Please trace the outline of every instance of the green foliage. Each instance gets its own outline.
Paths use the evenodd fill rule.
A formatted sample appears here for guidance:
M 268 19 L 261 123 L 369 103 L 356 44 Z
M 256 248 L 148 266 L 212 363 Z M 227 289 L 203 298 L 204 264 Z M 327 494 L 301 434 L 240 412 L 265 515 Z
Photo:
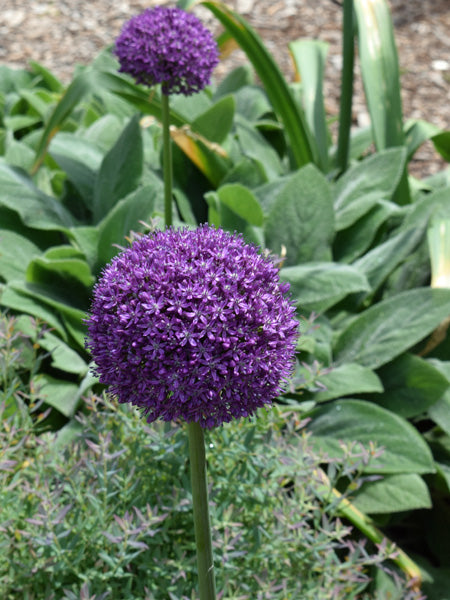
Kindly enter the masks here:
M 385 0 L 368 3 L 346 0 L 343 38 L 345 50 L 341 120 L 337 141 L 327 127 L 322 88 L 326 49 L 320 41 L 296 40 L 290 45 L 301 83 L 288 84 L 255 31 L 221 2 L 203 3 L 227 28 L 224 39 L 233 37 L 246 53 L 263 86 L 257 86 L 250 66 L 239 67 L 219 83 L 194 97 L 171 97 L 170 121 L 174 152 L 174 224 L 194 226 L 207 220 L 226 229 L 241 231 L 248 240 L 280 256 L 280 276 L 290 283 L 302 325 L 300 355 L 291 390 L 280 401 L 313 419 L 309 426 L 312 443 L 339 458 L 341 439 L 386 447 L 383 459 L 365 468 L 366 479 L 355 495 L 355 504 L 374 516 L 412 550 L 444 570 L 450 568 L 450 550 L 435 543 L 439 522 L 449 520 L 450 472 L 450 344 L 447 332 L 450 301 L 448 286 L 448 226 L 450 198 L 450 169 L 420 182 L 407 175 L 408 163 L 422 143 L 429 139 L 446 161 L 450 155 L 450 134 L 422 121 L 402 122 L 397 58 L 390 17 Z M 55 429 L 72 426 L 82 395 L 97 382 L 89 375 L 83 323 L 93 284 L 104 266 L 134 235 L 162 225 L 163 189 L 161 166 L 161 103 L 158 90 L 149 91 L 118 72 L 115 58 L 106 50 L 89 67 L 81 68 L 67 88 L 42 66 L 32 62 L 29 71 L 0 68 L 0 305 L 17 318 L 3 328 L 9 345 L 19 331 L 35 342 L 22 343 L 37 358 L 32 371 L 4 369 L 6 413 L 29 410 L 34 422 Z M 350 131 L 352 52 L 356 37 L 361 51 L 361 67 L 371 119 L 370 130 Z M 31 381 L 31 392 L 19 395 L 16 386 Z M 414 523 L 416 543 L 402 534 Z M 52 406 L 52 417 L 42 420 Z
M 0 591 L 4 600 L 48 598 L 106 598 L 110 600 L 188 598 L 195 585 L 195 550 L 192 521 L 186 431 L 174 425 L 153 424 L 150 428 L 136 411 L 94 397 L 87 401 L 77 419 L 57 433 L 36 434 L 25 414 L 21 419 L 17 413 L 4 421 L 1 458 Z M 340 505 L 312 475 L 326 459 L 314 453 L 293 414 L 276 410 L 260 415 L 255 422 L 239 421 L 213 431 L 207 436 L 209 473 L 213 486 L 211 496 L 218 588 L 227 598 L 320 598 L 339 597 L 366 599 L 378 597 L 371 592 L 371 577 L 393 552 L 387 546 L 373 551 L 353 539 L 351 529 L 336 517 Z M 343 472 L 356 486 L 364 456 L 349 450 L 344 460 L 328 460 L 332 486 Z M 400 579 L 394 587 L 397 594 L 413 599 Z

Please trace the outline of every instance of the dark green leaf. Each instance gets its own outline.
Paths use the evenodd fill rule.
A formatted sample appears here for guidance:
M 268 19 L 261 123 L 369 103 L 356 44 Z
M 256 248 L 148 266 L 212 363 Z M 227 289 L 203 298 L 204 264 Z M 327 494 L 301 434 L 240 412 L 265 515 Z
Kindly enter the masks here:
M 406 291 L 375 304 L 356 317 L 346 329 L 340 334 L 335 347 L 335 357 L 338 363 L 353 362 L 375 369 L 385 364 L 410 348 L 429 334 L 450 314 L 450 290 L 442 289 L 420 288 Z
M 131 231 L 142 231 L 143 226 L 138 222 L 141 221 L 147 222 L 150 218 L 154 209 L 156 195 L 157 191 L 155 187 L 145 186 L 133 192 L 127 197 L 119 201 L 116 205 L 105 217 L 100 223 L 98 227 L 99 232 L 98 251 L 98 263 L 97 268 L 103 267 L 111 258 L 117 254 L 119 250 L 115 245 L 126 246 L 126 236 L 129 236 Z
M 282 254 L 282 246 L 286 248 L 286 267 L 310 261 L 326 261 L 331 259 L 331 253 L 330 246 L 332 242 L 334 233 L 334 215 L 329 184 L 323 175 L 312 165 L 308 165 L 297 172 L 278 195 L 274 204 L 271 209 L 265 229 L 266 235 L 266 246 L 278 254 Z
M 229 95 L 221 99 L 206 111 L 200 115 L 192 122 L 191 126 L 193 131 L 200 134 L 210 141 L 218 144 L 222 143 L 230 132 L 233 122 L 235 106 L 235 102 L 233 96 Z
M 409 354 L 403 354 L 393 361 L 387 364 L 378 371 L 385 390 L 383 393 L 373 396 L 373 400 L 378 404 L 406 418 L 412 417 L 423 414 L 444 395 L 450 384 L 446 377 L 429 362 L 417 356 Z
M 331 370 L 320 376 L 317 379 L 323 389 L 312 394 L 311 398 L 316 402 L 324 402 L 329 400 L 357 394 L 383 391 L 383 386 L 378 376 L 370 369 L 354 363 L 347 363 L 345 364 L 331 368 Z
M 380 152 L 366 159 L 347 170 L 335 185 L 334 194 L 334 204 L 336 211 L 337 229 L 343 229 L 351 225 L 381 199 L 390 200 L 394 194 L 403 172 L 406 156 L 405 148 L 392 148 Z
M 0 204 L 16 212 L 24 224 L 32 228 L 44 230 L 58 230 L 66 232 L 68 227 L 75 225 L 73 219 L 69 212 L 55 199 L 46 195 L 37 188 L 25 173 L 0 161 Z
M 359 442 L 364 448 L 368 449 L 370 443 L 375 444 L 377 448 L 385 448 L 382 456 L 373 460 L 364 470 L 367 473 L 400 474 L 413 473 L 421 474 L 434 472 L 434 464 L 430 449 L 416 429 L 404 419 L 388 411 L 369 402 L 348 399 L 318 406 L 307 414 L 312 419 L 307 429 L 311 434 L 311 441 L 314 447 L 326 452 L 331 456 L 342 456 L 343 452 L 339 442 L 350 443 Z
M 0 230 L 0 276 L 7 281 L 11 281 L 17 279 L 24 279 L 27 266 L 30 261 L 41 253 L 40 249 L 34 244 L 26 238 L 12 231 L 4 230 Z
M 322 312 L 350 294 L 356 292 L 369 291 L 370 287 L 366 278 L 360 271 L 352 266 L 329 262 L 323 263 L 312 263 L 282 268 L 280 272 L 281 279 L 290 283 L 291 293 L 301 309 L 318 312 Z
M 353 505 L 366 514 L 387 513 L 393 513 L 427 508 L 431 508 L 432 504 L 431 498 L 426 484 L 418 474 L 410 473 L 411 474 L 388 475 L 377 481 L 364 483 L 355 496 L 351 500 Z
M 93 211 L 94 215 L 94 222 L 98 223 L 114 206 L 118 201 L 136 189 L 142 175 L 143 163 L 143 146 L 138 114 L 130 121 L 113 147 L 107 154 L 103 160 L 98 174 L 95 186 Z

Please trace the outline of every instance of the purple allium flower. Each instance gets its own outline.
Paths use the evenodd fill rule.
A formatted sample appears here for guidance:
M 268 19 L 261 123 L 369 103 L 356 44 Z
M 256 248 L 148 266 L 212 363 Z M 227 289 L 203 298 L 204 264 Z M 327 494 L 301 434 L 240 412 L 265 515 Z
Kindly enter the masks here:
M 147 10 L 129 20 L 124 26 L 115 44 L 115 51 L 121 66 L 119 71 L 131 74 L 139 82 L 150 86 L 162 82 L 162 92 L 167 95 L 175 93 L 190 95 L 199 91 L 209 84 L 212 71 L 218 63 L 218 52 L 217 45 L 210 31 L 206 29 L 197 17 L 176 7 L 157 7 Z
M 194 230 L 185 229 L 158 231 L 140 238 L 111 261 L 96 284 L 88 325 L 87 347 L 92 353 L 100 379 L 121 402 L 130 402 L 144 409 L 148 421 L 181 419 L 199 422 L 202 427 L 212 427 L 239 417 L 252 415 L 257 408 L 268 403 L 282 391 L 292 372 L 298 329 L 294 306 L 288 294 L 289 284 L 280 281 L 277 268 L 270 258 L 262 256 L 254 246 L 246 244 L 241 236 L 204 225 Z

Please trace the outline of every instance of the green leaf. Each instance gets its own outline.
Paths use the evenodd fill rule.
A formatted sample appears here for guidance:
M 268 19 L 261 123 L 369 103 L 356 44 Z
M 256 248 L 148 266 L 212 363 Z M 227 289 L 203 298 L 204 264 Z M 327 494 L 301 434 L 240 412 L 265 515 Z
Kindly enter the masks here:
M 67 341 L 68 338 L 67 333 L 62 322 L 61 315 L 57 313 L 44 302 L 30 295 L 23 291 L 23 284 L 17 281 L 13 284 L 9 284 L 4 287 L 0 295 L 0 305 L 10 308 L 18 312 L 28 314 L 49 324 L 51 328 L 59 334 L 63 340 Z
M 233 122 L 235 106 L 235 102 L 233 96 L 229 95 L 221 99 L 206 111 L 197 117 L 191 124 L 192 130 L 200 134 L 210 141 L 219 144 L 223 143 L 230 132 Z
M 37 147 L 35 163 L 33 167 L 33 172 L 36 172 L 42 162 L 50 142 L 65 121 L 82 99 L 93 89 L 97 88 L 97 82 L 92 70 L 86 69 L 77 76 L 73 80 L 60 99 L 47 123 Z
M 71 214 L 56 200 L 40 191 L 26 174 L 19 169 L 11 167 L 0 160 L 0 187 L 1 191 L 0 204 L 16 212 L 20 217 L 23 223 L 31 228 L 45 230 L 58 230 L 66 233 L 68 228 L 75 224 Z
M 417 356 L 410 354 L 403 354 L 380 369 L 378 373 L 383 383 L 385 392 L 372 397 L 376 403 L 406 418 L 410 418 L 424 413 L 444 395 L 450 384 L 446 377 L 429 362 Z
M 145 186 L 133 192 L 128 196 L 122 200 L 120 200 L 98 225 L 99 236 L 98 243 L 98 261 L 97 270 L 105 265 L 114 256 L 118 253 L 119 249 L 113 245 L 126 246 L 126 237 L 133 231 L 142 231 L 143 227 L 138 221 L 148 221 L 153 213 L 157 191 L 154 186 Z
M 33 74 L 39 75 L 45 83 L 48 88 L 53 92 L 57 93 L 61 93 L 63 90 L 63 85 L 59 79 L 51 72 L 42 65 L 36 61 L 30 60 L 29 65 Z
M 130 121 L 113 147 L 103 159 L 97 178 L 95 186 L 93 211 L 95 224 L 99 222 L 114 206 L 118 201 L 136 189 L 142 175 L 143 165 L 143 146 L 138 114 Z
M 439 400 L 429 408 L 428 414 L 440 428 L 450 436 L 450 391 L 448 388 Z M 430 359 L 429 363 L 434 367 L 450 382 L 450 361 L 442 361 L 435 359 Z
M 47 404 L 53 407 L 66 417 L 72 417 L 76 410 L 78 404 L 80 400 L 80 396 L 78 392 L 78 385 L 70 382 L 59 380 L 46 374 L 40 374 L 34 378 L 34 385 L 39 391 L 39 397 Z
M 338 338 L 335 347 L 335 358 L 338 364 L 353 362 L 375 369 L 385 364 L 410 348 L 429 334 L 447 317 L 450 311 L 450 290 L 442 289 L 419 288 L 406 291 L 375 304 L 357 316 Z
M 411 474 L 389 475 L 384 477 L 380 480 L 364 483 L 352 499 L 352 504 L 358 509 L 367 514 L 388 513 L 393 513 L 427 508 L 431 508 L 432 502 L 427 486 L 421 477 L 418 474 L 412 473 Z
M 328 133 L 323 94 L 324 70 L 329 44 L 319 40 L 300 39 L 289 43 L 289 49 L 292 55 L 302 86 L 302 98 L 307 122 L 317 144 L 318 156 L 319 161 L 318 165 L 322 171 L 328 171 Z
M 410 229 L 399 233 L 373 249 L 354 262 L 353 266 L 366 276 L 368 280 L 373 292 L 377 290 L 398 265 L 402 263 L 417 247 L 423 238 L 424 234 L 423 229 Z
M 377 153 L 348 169 L 336 183 L 334 189 L 334 204 L 336 212 L 336 229 L 339 230 L 347 228 L 368 211 L 382 199 L 387 200 L 391 199 L 401 178 L 405 163 L 406 153 L 405 148 L 392 148 Z
M 43 335 L 39 338 L 39 346 L 45 349 L 51 356 L 51 366 L 62 371 L 83 376 L 88 372 L 88 364 L 82 359 L 80 355 L 58 337 L 49 331 L 45 331 Z M 17 328 L 24 334 L 32 337 L 36 334 L 29 317 L 22 316 L 17 319 Z
M 247 88 L 255 83 L 252 69 L 250 65 L 246 64 L 237 67 L 227 74 L 220 82 L 214 95 L 214 99 L 225 96 L 229 94 L 237 93 L 241 89 Z
M 334 235 L 334 215 L 329 184 L 323 175 L 311 164 L 299 170 L 289 181 L 278 195 L 270 211 L 265 229 L 266 239 L 266 246 L 278 254 L 282 254 L 282 246 L 286 248 L 286 266 L 296 265 L 302 262 L 330 260 L 331 256 L 330 246 Z
M 419 198 L 405 218 L 401 226 L 401 230 L 416 227 L 426 227 L 431 218 L 450 218 L 450 188 L 439 189 L 429 194 L 425 194 Z
M 93 286 L 94 280 L 91 271 L 82 254 L 76 249 L 69 245 L 65 246 L 55 246 L 46 251 L 42 256 L 38 256 L 31 261 L 26 272 L 27 280 L 39 282 L 41 277 L 38 275 L 44 271 L 49 274 L 49 279 L 59 276 L 74 280 L 76 280 L 84 286 L 89 287 Z
M 405 122 L 404 132 L 407 149 L 408 161 L 412 158 L 416 150 L 426 141 L 435 135 L 440 132 L 439 128 L 436 126 L 423 120 L 417 119 L 412 119 Z
M 391 202 L 383 200 L 378 200 L 372 208 L 349 227 L 338 232 L 333 247 L 333 257 L 340 262 L 351 262 L 366 251 L 371 245 L 375 237 L 380 226 L 384 223 L 391 217 L 399 213 L 401 209 L 395 204 Z
M 260 226 L 263 224 L 264 216 L 260 204 L 250 190 L 239 184 L 228 184 L 221 187 L 216 191 L 219 199 L 221 208 L 225 208 L 232 212 L 251 225 Z M 222 221 L 225 227 L 227 225 Z
M 354 0 L 354 6 L 358 29 L 358 44 L 363 82 L 367 101 L 372 123 L 372 127 L 375 143 L 378 150 L 394 146 L 400 146 L 404 143 L 400 89 L 400 78 L 397 53 L 392 22 L 387 2 L 383 0 L 373 0 L 369 3 L 362 0 Z
M 280 70 L 259 37 L 243 18 L 228 8 L 223 2 L 202 2 L 217 18 L 241 47 L 253 65 L 263 84 L 270 101 L 283 122 L 286 132 L 289 137 L 296 164 L 300 167 L 307 163 L 312 161 L 314 153 L 312 137 L 307 127 L 304 117 L 296 105 L 289 87 Z
M 318 403 L 347 396 L 364 393 L 379 392 L 383 392 L 383 386 L 377 374 L 370 369 L 362 366 L 356 363 L 348 363 L 331 368 L 329 372 L 319 376 L 317 380 L 322 389 L 319 391 L 311 394 L 311 399 Z M 309 399 L 310 395 L 304 395 Z
M 445 131 L 435 135 L 431 138 L 436 149 L 447 162 L 450 162 L 450 131 Z
M 34 257 L 40 255 L 41 251 L 36 245 L 26 238 L 12 231 L 6 230 L 0 230 L 0 276 L 7 281 L 11 281 L 17 279 L 24 279 L 26 270 L 28 264 Z
M 434 472 L 434 463 L 430 449 L 416 429 L 407 421 L 388 411 L 369 402 L 353 399 L 348 399 L 318 406 L 307 414 L 312 419 L 306 429 L 312 434 L 310 439 L 313 447 L 327 453 L 332 457 L 343 456 L 343 451 L 340 442 L 347 444 L 358 442 L 367 450 L 371 443 L 384 450 L 382 456 L 373 460 L 364 470 L 365 473 L 399 474 L 414 473 L 422 474 Z
M 318 262 L 282 268 L 280 272 L 280 279 L 289 282 L 291 287 L 290 292 L 302 311 L 309 311 L 322 312 L 337 303 L 351 293 L 369 291 L 370 287 L 366 277 L 357 269 L 352 266 L 329 262 L 320 263 Z
M 278 177 L 282 171 L 282 167 L 281 162 L 275 150 L 266 140 L 261 133 L 247 123 L 242 119 L 237 119 L 236 126 L 237 137 L 239 141 L 241 149 L 241 153 L 245 156 L 259 162 L 265 172 L 267 179 L 274 179 Z

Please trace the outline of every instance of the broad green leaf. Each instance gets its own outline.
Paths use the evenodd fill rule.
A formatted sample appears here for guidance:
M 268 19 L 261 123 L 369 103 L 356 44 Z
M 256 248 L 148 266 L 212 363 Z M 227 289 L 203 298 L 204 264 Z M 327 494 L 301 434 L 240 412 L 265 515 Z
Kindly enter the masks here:
M 63 340 L 67 341 L 68 338 L 67 333 L 62 322 L 61 315 L 55 312 L 53 308 L 48 306 L 46 303 L 28 294 L 23 292 L 23 284 L 13 288 L 12 284 L 7 284 L 2 290 L 0 296 L 0 304 L 4 307 L 10 308 L 18 312 L 28 314 L 45 322 L 55 331 L 60 335 Z
M 444 289 L 418 288 L 403 292 L 377 303 L 361 313 L 351 323 L 338 337 L 335 347 L 335 358 L 338 364 L 353 362 L 375 369 L 387 363 L 422 340 L 434 330 L 450 313 L 450 290 Z
M 337 233 L 333 247 L 333 257 L 340 262 L 351 262 L 364 253 L 371 245 L 375 237 L 380 226 L 384 223 L 391 217 L 399 213 L 400 209 L 397 205 L 391 202 L 383 200 L 378 200 L 372 208 L 349 227 Z
M 389 475 L 384 477 L 380 480 L 368 482 L 363 484 L 351 501 L 354 506 L 366 514 L 391 513 L 428 508 L 431 508 L 432 504 L 431 498 L 427 486 L 423 480 L 418 474 L 411 473 L 409 474 Z
M 406 122 L 404 128 L 405 141 L 407 148 L 408 161 L 410 160 L 418 148 L 426 141 L 441 131 L 437 126 L 436 126 L 423 120 L 417 119 L 411 119 Z
M 404 148 L 392 148 L 377 153 L 348 169 L 337 182 L 334 187 L 334 204 L 336 212 L 337 231 L 348 227 L 369 210 L 381 199 L 390 200 L 394 193 L 400 180 L 405 165 L 406 153 Z
M 143 154 L 142 137 L 137 114 L 128 124 L 115 144 L 103 159 L 95 185 L 93 210 L 94 222 L 98 223 L 115 205 L 118 201 L 132 192 L 137 186 L 142 175 L 143 165 Z
M 97 263 L 98 255 L 97 256 L 98 249 L 99 231 L 98 227 L 85 226 L 87 227 L 79 227 L 73 228 L 69 231 L 68 235 L 72 242 L 83 254 L 92 271 L 94 269 Z
M 351 293 L 369 291 L 370 287 L 365 275 L 350 265 L 329 262 L 319 263 L 312 263 L 282 268 L 280 272 L 281 279 L 290 283 L 290 292 L 302 311 L 308 310 L 318 312 L 322 312 L 332 306 Z
M 26 174 L 19 169 L 11 167 L 0 160 L 0 204 L 16 212 L 24 224 L 34 229 L 67 231 L 67 228 L 75 224 L 73 218 L 63 205 L 53 198 L 46 195 L 37 188 Z
M 319 162 L 318 166 L 324 171 L 328 171 L 328 133 L 324 103 L 323 90 L 325 63 L 329 45 L 323 41 L 315 40 L 300 39 L 288 44 L 302 85 L 302 95 L 303 105 L 307 122 L 317 144 Z
M 51 72 L 38 62 L 30 60 L 29 65 L 33 74 L 39 75 L 45 83 L 48 88 L 53 92 L 60 93 L 63 91 L 64 87 L 60 80 Z
M 434 472 L 434 463 L 430 449 L 422 437 L 408 421 L 370 402 L 353 399 L 347 399 L 318 406 L 307 414 L 312 419 L 307 427 L 313 447 L 327 453 L 332 457 L 343 456 L 343 451 L 340 442 L 347 444 L 357 442 L 367 450 L 371 444 L 384 449 L 382 456 L 375 459 L 364 469 L 364 473 L 401 474 L 414 473 L 421 474 Z
M 221 99 L 206 111 L 197 117 L 191 124 L 192 130 L 204 136 L 208 141 L 220 144 L 225 140 L 231 129 L 233 122 L 235 106 L 235 102 L 233 96 L 229 95 Z
M 222 97 L 233 93 L 237 93 L 240 89 L 244 89 L 255 84 L 255 80 L 251 66 L 246 64 L 237 67 L 227 74 L 220 82 L 214 95 L 214 98 Z
M 73 417 L 80 400 L 80 396 L 78 390 L 78 385 L 73 383 L 57 379 L 46 374 L 40 374 L 35 377 L 34 382 L 35 387 L 39 390 L 39 396 L 45 403 L 54 408 L 66 417 Z
M 436 149 L 447 162 L 450 162 L 450 131 L 445 131 L 439 133 L 435 135 L 431 138 Z
M 400 356 L 382 367 L 378 372 L 384 387 L 383 393 L 371 397 L 379 405 L 406 418 L 422 415 L 439 400 L 443 397 L 450 384 L 447 378 L 429 362 L 417 356 L 408 353 Z
M 143 227 L 139 222 L 142 221 L 146 222 L 150 220 L 154 208 L 157 191 L 155 187 L 145 186 L 133 192 L 128 196 L 118 202 L 115 206 L 98 225 L 99 236 L 98 243 L 98 261 L 97 270 L 105 265 L 111 258 L 117 254 L 119 250 L 116 245 L 123 247 L 126 246 L 126 236 L 129 236 L 131 231 L 142 231 Z
M 45 331 L 43 335 L 39 338 L 39 346 L 45 349 L 51 355 L 51 366 L 62 371 L 83 376 L 88 372 L 88 364 L 82 359 L 80 355 L 58 337 L 49 331 Z M 34 336 L 34 330 L 29 317 L 22 316 L 17 318 L 17 328 L 26 335 L 30 336 Z
M 278 155 L 272 146 L 266 140 L 261 133 L 247 123 L 242 119 L 237 119 L 236 128 L 237 137 L 240 145 L 241 153 L 245 156 L 253 159 L 259 162 L 262 167 L 265 171 L 268 180 L 277 178 L 282 172 L 282 166 Z
M 251 225 L 262 226 L 264 218 L 261 207 L 252 192 L 245 187 L 239 184 L 228 184 L 219 188 L 217 192 L 221 205 L 226 207 Z
M 92 70 L 86 69 L 77 76 L 73 80 L 60 99 L 47 123 L 37 147 L 35 163 L 33 167 L 33 173 L 38 170 L 43 160 L 49 144 L 52 139 L 75 108 L 86 95 L 98 86 Z
M 331 368 L 329 372 L 319 376 L 317 380 L 320 385 L 320 391 L 313 393 L 310 397 L 317 403 L 352 395 L 364 393 L 379 392 L 383 392 L 383 386 L 377 374 L 370 369 L 355 363 L 348 363 Z M 309 399 L 310 394 L 305 394 L 305 399 Z
M 428 411 L 429 415 L 440 428 L 450 436 L 450 390 L 446 390 L 441 399 L 430 407 Z M 430 359 L 429 363 L 439 371 L 450 383 L 450 361 L 442 361 L 435 359 Z
M 405 218 L 400 229 L 407 229 L 413 227 L 425 227 L 431 218 L 437 219 L 441 218 L 445 219 L 450 217 L 450 186 L 437 190 L 429 194 L 425 194 L 419 198 Z
M 297 106 L 287 83 L 277 65 L 257 34 L 242 17 L 228 8 L 223 2 L 202 2 L 218 19 L 241 47 L 253 65 L 263 84 L 270 101 L 283 123 L 291 144 L 292 150 L 297 166 L 301 166 L 313 160 L 314 153 L 312 137 L 306 124 L 305 119 Z
M 70 246 L 51 247 L 47 252 L 40 256 L 35 257 L 29 264 L 26 273 L 26 281 L 38 283 L 42 281 L 51 282 L 55 277 L 55 283 L 65 281 L 68 288 L 71 282 L 77 282 L 86 287 L 89 288 L 93 285 L 94 281 L 91 271 L 82 253 Z
M 354 262 L 353 266 L 366 276 L 373 291 L 377 290 L 379 287 L 394 270 L 401 263 L 415 250 L 423 238 L 423 230 L 419 228 L 417 229 L 410 229 L 399 233 L 373 249 Z
M 11 281 L 17 279 L 24 279 L 27 266 L 30 261 L 42 252 L 36 245 L 26 238 L 12 231 L 0 229 L 0 277 L 7 281 Z
M 283 246 L 286 250 L 285 265 L 290 266 L 311 261 L 326 261 L 331 259 L 331 252 L 330 247 L 334 234 L 334 214 L 329 184 L 323 175 L 311 164 L 299 170 L 289 181 L 279 194 L 270 211 L 265 229 L 266 237 L 266 246 L 276 253 L 281 255 Z
M 104 156 L 97 143 L 98 133 L 96 130 L 97 137 L 95 142 L 80 136 L 78 133 L 64 132 L 56 133 L 49 146 L 49 152 L 51 156 L 61 156 L 81 163 L 91 170 L 98 171 Z M 108 118 L 106 125 L 111 132 L 112 127 Z M 85 135 L 87 137 L 87 131 Z
M 253 87 L 247 86 L 235 92 L 234 97 L 236 104 L 236 112 L 247 121 L 256 125 L 260 121 L 263 116 L 273 112 L 272 106 L 270 104 L 265 93 L 261 88 L 255 86 Z

